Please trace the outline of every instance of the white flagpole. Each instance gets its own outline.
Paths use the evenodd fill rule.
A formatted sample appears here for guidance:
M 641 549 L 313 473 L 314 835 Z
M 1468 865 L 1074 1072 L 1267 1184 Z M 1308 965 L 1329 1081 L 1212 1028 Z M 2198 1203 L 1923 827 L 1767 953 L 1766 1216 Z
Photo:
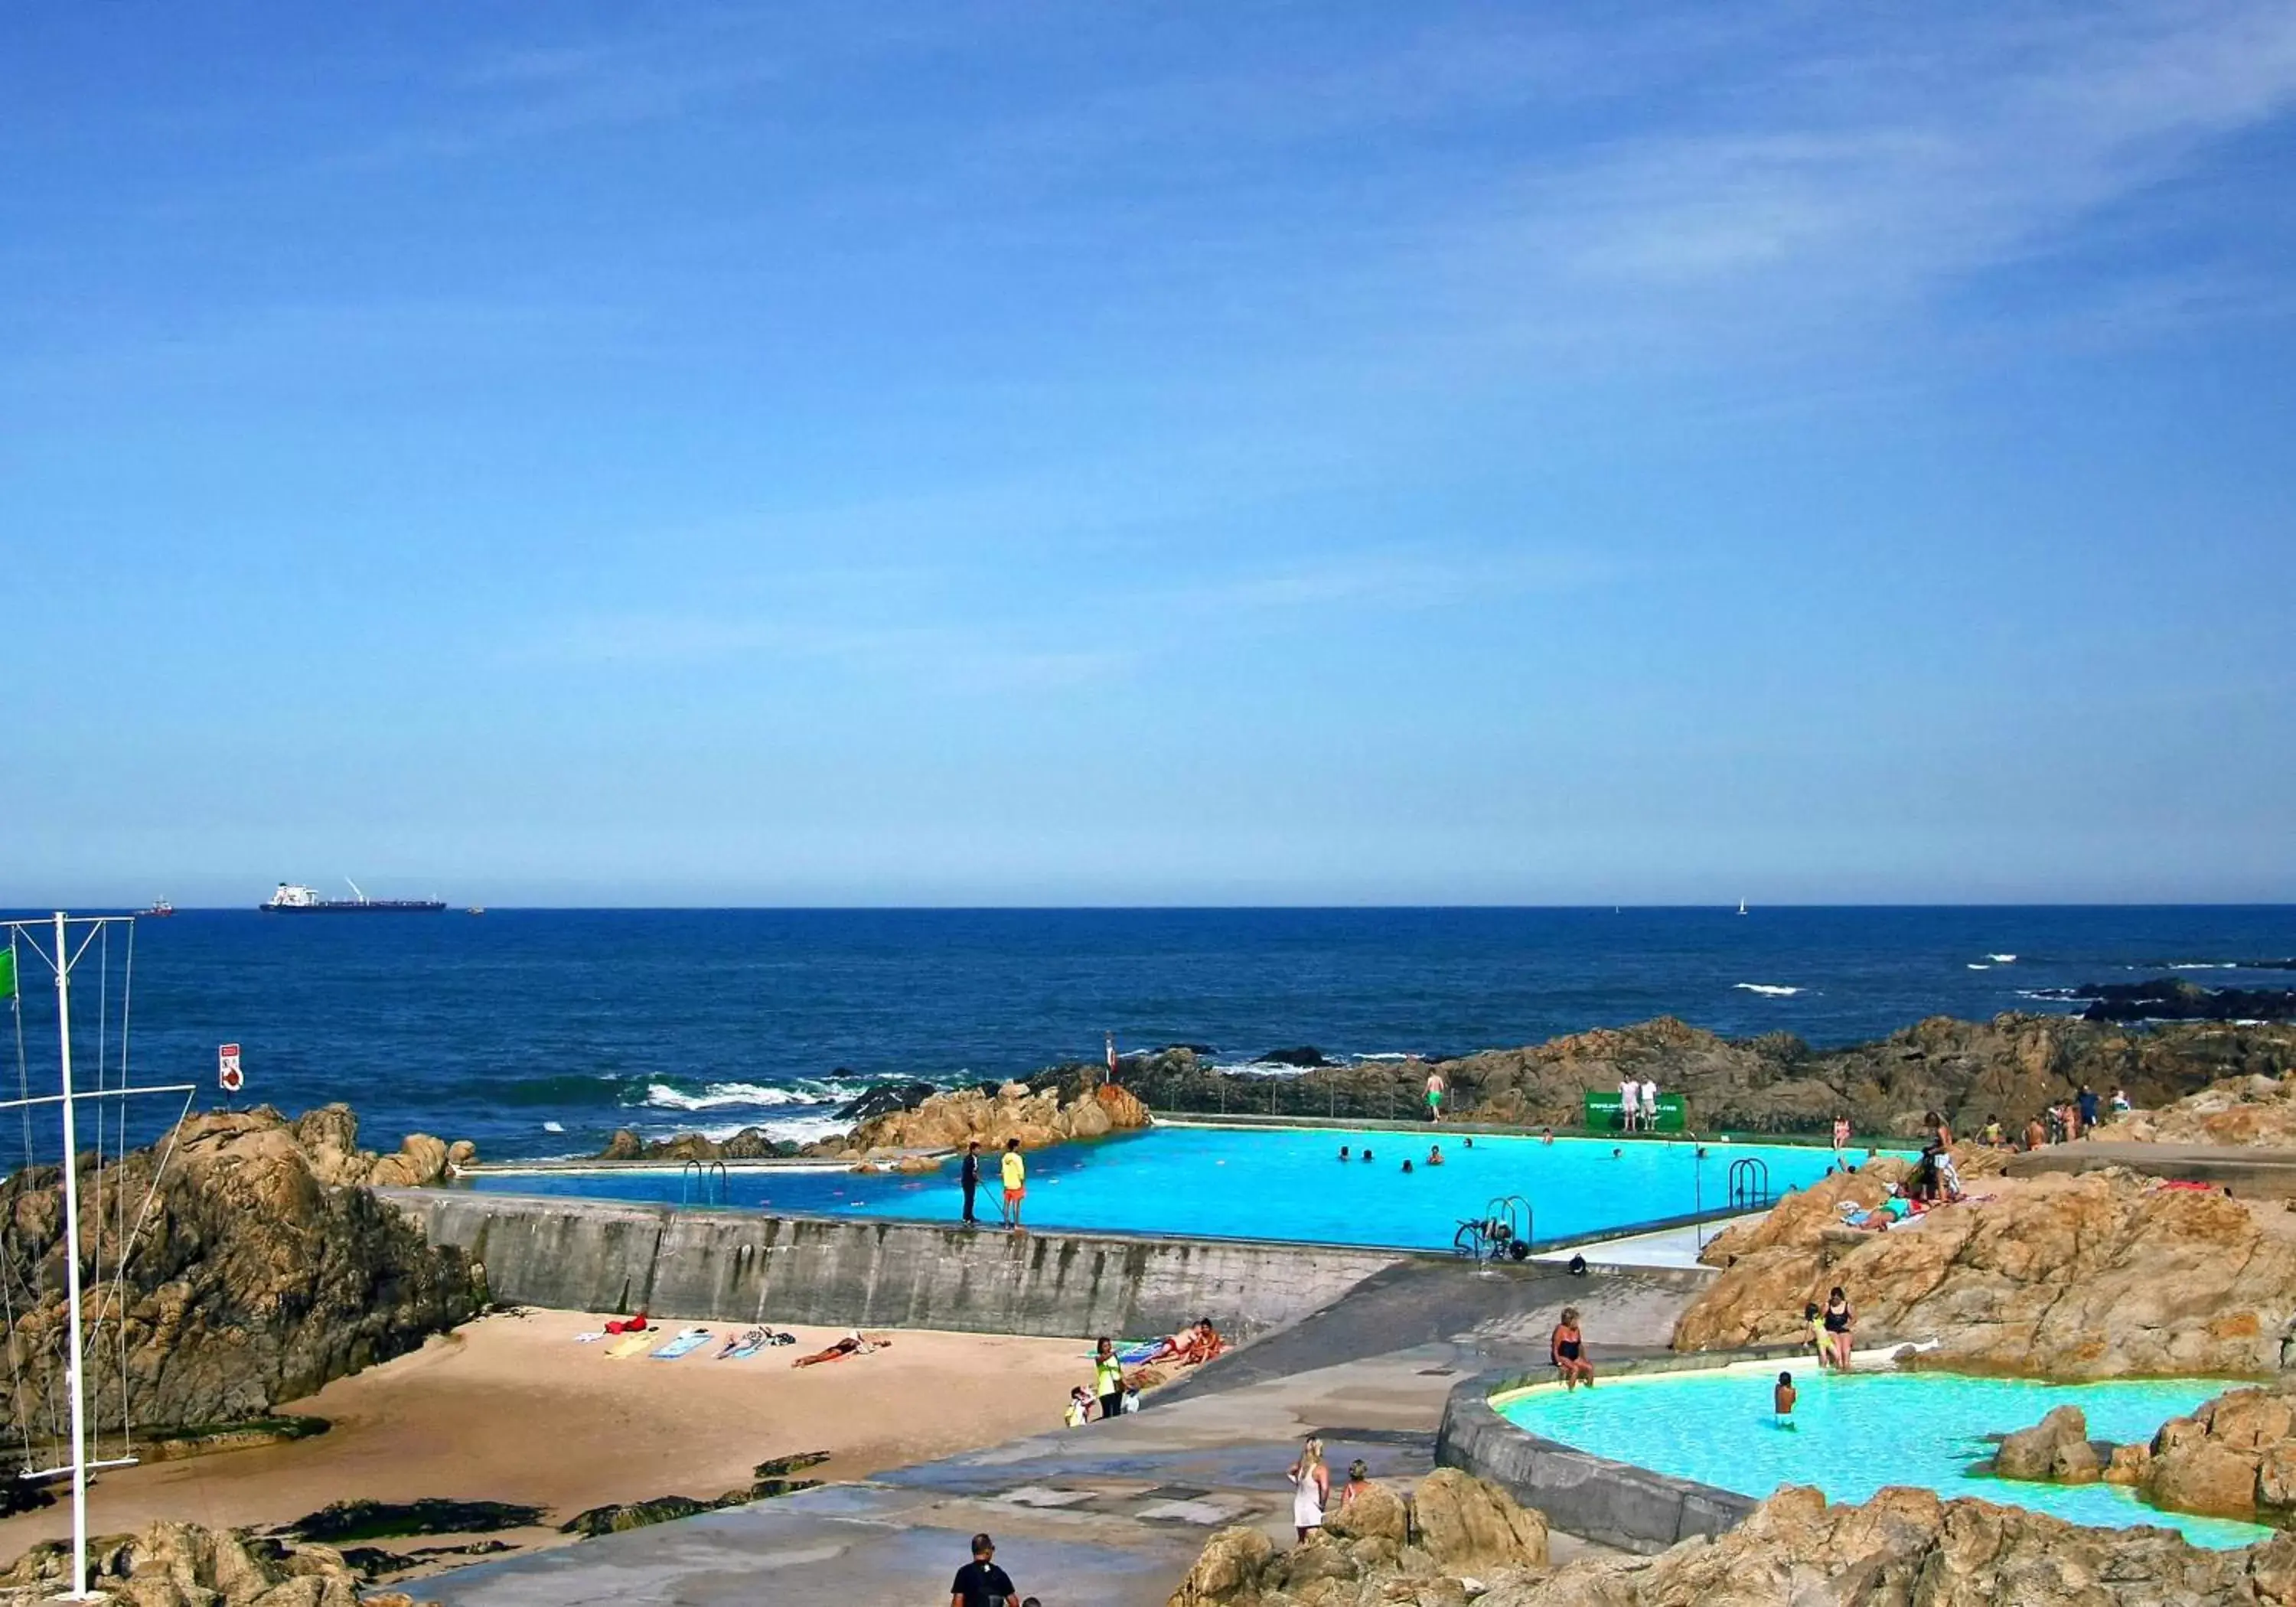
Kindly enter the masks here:
M 70 1389 L 72 1447 L 73 1566 L 68 1599 L 92 1600 L 87 1577 L 86 1398 L 82 1364 L 82 1290 L 80 1270 L 76 1135 L 70 1022 L 70 958 L 66 914 L 54 912 L 56 990 L 58 997 L 63 1160 L 62 1181 L 65 1209 L 65 1250 L 70 1336 L 67 1376 Z

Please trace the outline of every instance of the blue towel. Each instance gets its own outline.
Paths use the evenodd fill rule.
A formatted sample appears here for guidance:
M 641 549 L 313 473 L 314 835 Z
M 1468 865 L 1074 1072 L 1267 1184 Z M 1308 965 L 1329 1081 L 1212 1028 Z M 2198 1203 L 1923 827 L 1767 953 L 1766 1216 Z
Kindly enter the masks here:
M 1118 1360 L 1125 1365 L 1135 1365 L 1147 1362 L 1160 1346 L 1161 1341 L 1142 1342 L 1130 1346 L 1118 1352 Z
M 680 1335 L 651 1353 L 651 1359 L 670 1360 L 684 1357 L 708 1342 L 709 1335 L 706 1330 L 697 1330 Z

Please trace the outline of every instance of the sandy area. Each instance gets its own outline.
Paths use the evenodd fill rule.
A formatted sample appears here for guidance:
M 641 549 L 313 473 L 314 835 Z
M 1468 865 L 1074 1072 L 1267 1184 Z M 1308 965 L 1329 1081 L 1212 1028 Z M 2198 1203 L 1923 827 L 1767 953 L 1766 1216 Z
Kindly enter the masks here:
M 547 1507 L 554 1524 L 588 1507 L 676 1493 L 709 1498 L 746 1483 L 758 1461 L 819 1449 L 832 1458 L 803 1476 L 847 1479 L 1057 1427 L 1070 1387 L 1090 1380 L 1087 1341 L 898 1331 L 890 1349 L 798 1370 L 789 1360 L 823 1348 L 843 1331 L 794 1327 L 801 1344 L 738 1361 L 713 1359 L 718 1341 L 679 1360 L 608 1359 L 605 1345 L 572 1342 L 600 1320 L 584 1314 L 533 1310 L 487 1317 L 283 1408 L 331 1419 L 333 1431 L 310 1440 L 108 1472 L 90 1489 L 91 1528 L 119 1532 L 163 1516 L 220 1528 L 283 1523 L 339 1499 L 410 1500 L 426 1496 L 514 1502 Z M 70 1534 L 69 1501 L 0 1522 L 0 1559 L 12 1558 L 36 1540 Z M 455 1542 L 443 1537 L 375 1542 L 399 1553 Z M 552 1529 L 504 1535 L 521 1546 L 561 1541 Z M 742 1325 L 706 1324 L 721 1338 Z

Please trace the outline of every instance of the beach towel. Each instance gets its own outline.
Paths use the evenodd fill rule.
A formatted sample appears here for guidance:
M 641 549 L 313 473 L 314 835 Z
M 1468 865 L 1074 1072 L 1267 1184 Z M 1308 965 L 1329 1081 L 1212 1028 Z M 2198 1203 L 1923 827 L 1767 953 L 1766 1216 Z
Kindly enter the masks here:
M 644 1353 L 651 1345 L 652 1341 L 650 1336 L 642 1333 L 620 1337 L 605 1351 L 608 1359 L 622 1359 Z
M 642 1310 L 628 1317 L 611 1320 L 604 1324 L 604 1332 L 611 1334 L 645 1332 L 649 1327 L 647 1312 Z
M 668 1342 L 652 1352 L 652 1359 L 674 1360 L 683 1357 L 700 1348 L 709 1339 L 709 1331 L 702 1328 L 693 1328 L 682 1332 Z
M 727 1342 L 718 1354 L 718 1359 L 742 1359 L 757 1354 L 769 1344 L 770 1335 L 762 1328 L 752 1328 Z
M 574 1342 L 583 1344 L 596 1342 L 608 1337 L 603 1331 L 592 1331 L 575 1334 Z
M 1126 1365 L 1136 1365 L 1147 1362 L 1158 1350 L 1163 1342 L 1160 1340 L 1135 1343 L 1119 1350 L 1117 1354 L 1118 1361 Z

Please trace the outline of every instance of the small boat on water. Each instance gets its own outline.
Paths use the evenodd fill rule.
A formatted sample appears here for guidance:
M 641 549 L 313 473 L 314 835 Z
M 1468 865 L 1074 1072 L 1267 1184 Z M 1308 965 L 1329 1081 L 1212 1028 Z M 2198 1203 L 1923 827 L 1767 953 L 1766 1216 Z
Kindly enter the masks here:
M 482 915 L 486 913 L 485 906 L 472 906 L 466 908 L 464 912 L 467 915 L 476 916 Z
M 1735 913 L 1742 917 L 1747 915 L 1749 912 L 1746 901 L 1742 898 Z
M 164 898 L 159 898 L 152 901 L 151 906 L 135 912 L 138 917 L 161 918 L 172 916 L 176 912 L 170 901 Z

